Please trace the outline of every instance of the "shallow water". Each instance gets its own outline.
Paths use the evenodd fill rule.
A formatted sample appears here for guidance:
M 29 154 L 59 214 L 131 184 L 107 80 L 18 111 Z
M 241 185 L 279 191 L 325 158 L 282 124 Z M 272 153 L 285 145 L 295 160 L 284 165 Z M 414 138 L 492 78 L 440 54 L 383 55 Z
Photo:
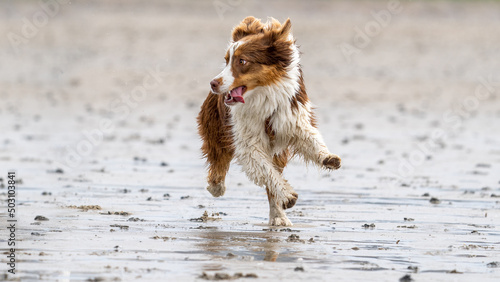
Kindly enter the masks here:
M 299 192 L 302 200 L 287 214 L 295 225 L 289 228 L 274 228 L 266 225 L 267 207 L 264 191 L 246 184 L 229 190 L 225 198 L 213 199 L 200 187 L 131 186 L 106 184 L 77 187 L 52 189 L 52 196 L 40 196 L 45 189 L 20 189 L 20 195 L 29 193 L 32 199 L 23 203 L 20 209 L 25 221 L 19 235 L 23 247 L 19 250 L 21 277 L 36 279 L 52 278 L 73 280 L 93 278 L 130 280 L 136 278 L 149 279 L 164 277 L 192 280 L 206 272 L 209 276 L 219 272 L 233 275 L 238 272 L 255 274 L 262 279 L 317 279 L 332 275 L 341 280 L 371 279 L 396 280 L 408 273 L 417 279 L 447 280 L 454 275 L 466 280 L 477 275 L 493 281 L 498 274 L 496 269 L 487 267 L 488 263 L 498 259 L 499 233 L 495 225 L 499 218 L 495 208 L 499 202 L 489 198 L 466 200 L 443 199 L 441 204 L 431 204 L 428 197 L 389 197 L 390 191 L 379 189 L 366 190 L 353 188 L 349 193 L 330 193 L 307 190 Z M 84 210 L 67 207 L 78 204 L 102 206 L 102 210 Z M 38 213 L 48 217 L 49 221 L 36 222 L 32 220 Z M 197 221 L 206 210 L 208 214 L 208 222 Z M 128 215 L 109 215 L 108 211 L 128 212 Z M 295 271 L 299 266 L 305 271 Z M 362 227 L 373 223 L 374 227 Z M 166 191 L 171 196 L 163 197 Z M 292 170 L 302 168 L 295 165 Z M 455 270 L 460 274 L 448 273 Z

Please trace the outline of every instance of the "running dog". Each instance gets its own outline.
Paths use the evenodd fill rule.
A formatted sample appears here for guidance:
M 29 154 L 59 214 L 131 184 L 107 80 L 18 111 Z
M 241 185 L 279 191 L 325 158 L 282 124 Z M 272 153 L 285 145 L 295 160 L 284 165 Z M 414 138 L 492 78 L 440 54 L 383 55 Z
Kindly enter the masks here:
M 226 190 L 225 177 L 231 162 L 235 158 L 246 174 L 255 184 L 266 188 L 270 209 L 269 224 L 273 226 L 292 226 L 291 221 L 287 217 L 284 210 L 293 207 L 298 199 L 298 195 L 282 175 L 283 170 L 290 159 L 295 155 L 299 155 L 305 160 L 326 169 L 332 170 L 340 168 L 341 160 L 337 155 L 330 153 L 317 127 L 311 104 L 308 98 L 299 61 L 299 51 L 291 32 L 291 23 L 289 18 L 283 24 L 271 18 L 265 23 L 253 17 L 248 17 L 232 30 L 232 39 L 225 55 L 225 68 L 210 82 L 211 90 L 202 106 L 197 119 L 199 133 L 203 141 L 202 150 L 208 166 L 208 191 L 215 197 L 223 196 Z

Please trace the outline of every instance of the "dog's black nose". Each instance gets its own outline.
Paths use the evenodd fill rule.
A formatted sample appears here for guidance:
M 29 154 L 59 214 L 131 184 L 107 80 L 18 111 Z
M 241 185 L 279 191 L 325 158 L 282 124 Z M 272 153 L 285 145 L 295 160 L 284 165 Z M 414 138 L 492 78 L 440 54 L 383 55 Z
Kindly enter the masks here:
M 219 86 L 220 83 L 219 80 L 218 80 L 215 79 L 211 81 L 210 84 L 213 91 L 216 91 Z

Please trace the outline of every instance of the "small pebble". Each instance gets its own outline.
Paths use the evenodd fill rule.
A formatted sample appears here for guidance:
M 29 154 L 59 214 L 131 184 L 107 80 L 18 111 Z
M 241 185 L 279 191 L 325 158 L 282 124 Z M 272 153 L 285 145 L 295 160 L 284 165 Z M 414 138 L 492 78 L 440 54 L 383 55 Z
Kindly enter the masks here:
M 401 282 L 409 282 L 414 281 L 411 276 L 412 275 L 407 274 L 405 275 L 398 280 Z
M 434 197 L 430 199 L 429 202 L 433 204 L 440 204 L 441 202 L 438 198 L 434 198 Z

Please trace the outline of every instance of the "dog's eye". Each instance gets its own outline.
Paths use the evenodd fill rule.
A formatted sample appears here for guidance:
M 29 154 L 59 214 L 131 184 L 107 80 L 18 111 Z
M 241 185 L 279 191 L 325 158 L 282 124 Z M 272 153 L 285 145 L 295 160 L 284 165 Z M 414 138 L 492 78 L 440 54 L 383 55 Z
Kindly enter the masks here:
M 246 60 L 242 59 L 240 59 L 239 62 L 241 65 L 244 65 L 248 62 Z

